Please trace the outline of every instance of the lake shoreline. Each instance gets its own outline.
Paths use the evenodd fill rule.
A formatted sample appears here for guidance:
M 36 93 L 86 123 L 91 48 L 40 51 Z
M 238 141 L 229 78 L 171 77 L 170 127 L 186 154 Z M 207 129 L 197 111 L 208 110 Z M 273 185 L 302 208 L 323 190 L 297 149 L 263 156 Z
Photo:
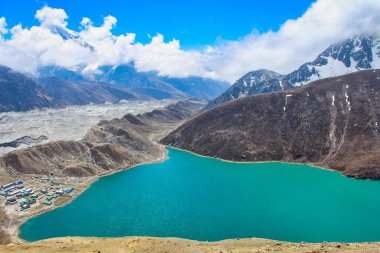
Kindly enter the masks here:
M 213 159 L 229 163 L 246 164 L 253 164 L 274 163 L 290 164 L 295 165 L 304 165 L 309 166 L 314 168 L 338 173 L 343 176 L 347 178 L 349 178 L 358 180 L 360 180 L 352 177 L 349 177 L 336 170 L 335 170 L 328 168 L 323 167 L 312 163 L 304 163 L 288 162 L 279 160 L 279 161 L 274 160 L 262 161 L 235 161 L 227 160 L 222 158 L 207 156 L 195 153 L 191 151 L 171 146 L 165 145 L 167 147 L 189 153 L 193 155 L 205 158 Z M 368 180 L 371 181 L 377 181 L 375 180 Z
M 68 201 L 62 205 L 58 206 L 51 206 L 50 208 L 42 210 L 39 212 L 21 218 L 15 221 L 11 220 L 7 230 L 11 238 L 11 243 L 31 243 L 23 239 L 20 235 L 20 227 L 26 222 L 31 219 L 44 213 L 52 211 L 56 209 L 61 208 L 69 204 L 75 200 L 101 178 L 109 176 L 125 171 L 135 168 L 139 166 L 150 164 L 160 163 L 168 159 L 167 153 L 168 154 L 167 150 L 164 145 L 159 144 L 162 152 L 160 157 L 152 161 L 139 163 L 135 165 L 121 169 L 112 171 L 108 173 L 105 173 L 91 177 L 91 180 L 85 186 L 81 192 L 74 196 Z

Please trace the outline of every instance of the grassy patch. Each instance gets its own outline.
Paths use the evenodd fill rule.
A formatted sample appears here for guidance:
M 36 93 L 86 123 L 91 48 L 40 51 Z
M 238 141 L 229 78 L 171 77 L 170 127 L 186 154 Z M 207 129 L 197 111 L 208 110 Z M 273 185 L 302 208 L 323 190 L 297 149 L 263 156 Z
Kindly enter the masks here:
M 66 196 L 61 196 L 53 203 L 57 206 L 60 206 L 68 202 L 71 198 L 72 197 Z

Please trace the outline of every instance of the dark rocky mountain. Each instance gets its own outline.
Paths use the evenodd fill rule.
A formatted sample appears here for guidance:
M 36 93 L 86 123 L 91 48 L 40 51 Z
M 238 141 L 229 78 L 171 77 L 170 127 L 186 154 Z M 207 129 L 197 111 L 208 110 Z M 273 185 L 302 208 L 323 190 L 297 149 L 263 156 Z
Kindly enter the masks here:
M 142 99 L 167 99 L 172 98 L 177 99 L 181 99 L 194 97 L 208 100 L 214 98 L 223 92 L 230 84 L 210 79 L 198 77 L 178 78 L 161 77 L 153 72 L 138 72 L 132 64 L 126 64 L 115 66 L 103 66 L 99 67 L 100 72 L 91 76 L 86 76 L 81 73 L 81 68 L 76 71 L 54 66 L 43 66 L 38 69 L 38 74 L 40 78 L 53 77 L 58 77 L 74 83 L 107 83 L 116 87 L 128 90 L 131 93 L 136 95 Z
M 280 161 L 312 164 L 339 171 L 348 176 L 359 178 L 380 179 L 380 70 L 371 70 L 358 72 L 338 77 L 323 79 L 291 90 L 250 96 L 229 102 L 199 114 L 165 137 L 162 142 L 175 147 L 192 151 L 198 154 L 235 161 Z
M 199 98 L 210 100 L 216 97 L 225 91 L 230 85 L 229 83 L 217 81 L 212 79 L 197 77 L 180 78 L 160 77 L 163 81 L 170 84 L 177 89 L 185 93 L 190 97 Z
M 38 74 L 38 78 L 42 78 L 57 77 L 63 79 L 67 81 L 76 82 L 90 82 L 91 80 L 80 73 L 80 72 L 56 66 L 50 65 L 46 66 L 39 66 L 37 69 Z
M 11 111 L 25 111 L 45 107 L 52 107 L 52 98 L 47 95 L 41 87 L 36 84 L 33 80 L 11 69 L 6 67 L 0 66 L 0 112 Z
M 95 78 L 96 80 L 109 83 L 116 84 L 126 88 L 138 94 L 156 99 L 180 98 L 184 98 L 188 97 L 188 95 L 172 86 L 172 85 L 161 80 L 153 73 L 141 73 L 136 71 L 132 65 L 121 65 L 119 66 L 104 66 L 100 67 L 102 74 L 97 75 Z
M 62 107 L 70 105 L 85 105 L 90 103 L 99 104 L 107 102 L 111 102 L 112 103 L 117 102 L 123 99 L 130 100 L 136 100 L 138 97 L 125 88 L 106 83 L 92 82 L 72 82 L 56 77 L 46 77 L 35 80 L 44 90 L 49 97 L 53 98 L 52 103 L 55 107 Z
M 108 102 L 112 103 L 117 102 L 123 99 L 127 100 L 148 99 L 166 99 L 170 98 L 179 99 L 194 97 L 209 99 L 223 90 L 228 84 L 212 80 L 195 77 L 189 78 L 162 78 L 152 73 L 140 73 L 130 66 L 125 65 L 117 67 L 102 67 L 103 74 L 96 76 L 95 80 L 81 74 L 80 72 L 53 66 L 47 66 L 38 68 L 39 78 L 32 79 L 7 67 L 0 67 L 0 112 L 15 111 L 27 111 L 32 109 L 45 108 L 58 108 L 73 105 L 83 105 L 91 103 L 98 104 Z
M 127 89 L 122 87 L 107 83 L 91 82 L 84 79 L 80 82 L 72 82 L 56 77 L 46 77 L 33 80 L 30 78 L 9 68 L 0 66 L 0 112 L 15 111 L 26 111 L 41 108 L 57 108 L 72 105 L 83 105 L 93 103 L 98 104 L 108 102 L 116 102 L 123 99 L 130 100 L 141 99 Z M 63 74 L 68 72 L 59 72 Z M 77 79 L 71 75 L 72 78 Z
M 126 169 L 134 165 L 145 162 L 154 162 L 165 157 L 165 149 L 160 145 L 155 142 L 189 117 L 205 106 L 205 101 L 195 100 L 189 100 L 176 103 L 165 108 L 140 115 L 127 114 L 122 119 L 115 119 L 108 121 L 102 121 L 97 125 L 91 128 L 85 136 L 79 141 L 58 141 L 50 142 L 23 149 L 13 151 L 0 158 L 0 171 L 7 173 L 9 175 L 30 174 L 47 175 L 52 175 L 60 177 L 71 176 L 91 176 L 98 175 L 122 169 Z
M 214 98 L 225 90 L 229 85 L 227 83 L 205 78 L 196 77 L 180 78 L 161 77 L 153 72 L 137 72 L 132 64 L 124 64 L 126 65 L 112 66 L 103 66 L 99 68 L 103 73 L 95 77 L 96 80 L 120 85 L 129 89 L 134 93 L 151 97 L 156 99 L 173 98 L 188 98 L 193 97 L 205 99 L 210 99 Z
M 210 101 L 206 108 L 209 109 L 225 102 L 249 95 L 268 92 L 291 89 L 291 88 L 307 84 L 313 81 L 325 78 L 337 76 L 363 70 L 380 68 L 380 38 L 372 36 L 356 36 L 345 41 L 331 46 L 324 51 L 314 61 L 305 64 L 295 71 L 287 75 L 282 76 L 274 72 L 266 70 L 261 70 L 250 72 L 235 82 L 236 83 L 225 92 L 214 100 Z M 263 75 L 263 72 L 272 73 L 269 75 Z M 258 76 L 261 77 L 259 83 L 257 80 Z

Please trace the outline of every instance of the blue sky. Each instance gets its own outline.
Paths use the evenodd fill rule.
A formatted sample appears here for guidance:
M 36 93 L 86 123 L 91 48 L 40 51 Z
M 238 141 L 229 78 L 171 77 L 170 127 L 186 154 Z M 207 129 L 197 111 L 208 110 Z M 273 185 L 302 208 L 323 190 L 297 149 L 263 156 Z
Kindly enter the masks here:
M 69 17 L 69 28 L 77 30 L 82 17 L 89 17 L 96 24 L 100 25 L 104 16 L 111 15 L 116 17 L 118 21 L 113 33 L 117 34 L 132 32 L 137 34 L 136 40 L 145 43 L 149 41 L 147 34 L 153 34 L 160 33 L 164 35 L 166 40 L 179 39 L 183 48 L 195 48 L 205 45 L 213 45 L 220 38 L 231 40 L 236 40 L 248 34 L 254 29 L 264 32 L 271 30 L 277 30 L 287 19 L 294 19 L 301 16 L 311 4 L 313 0 L 274 0 L 268 1 L 230 0 L 189 0 L 185 1 L 163 0 L 85 0 L 0 0 L 0 16 L 6 17 L 8 26 L 14 26 L 20 22 L 25 26 L 31 26 L 39 23 L 34 18 L 36 11 L 45 5 L 52 7 L 64 9 Z
M 186 1 L 162 0 L 86 0 L 0 0 L 0 65 L 5 65 L 22 72 L 34 74 L 39 65 L 53 65 L 73 69 L 80 69 L 83 73 L 91 75 L 99 71 L 99 65 L 116 65 L 133 63 L 138 72 L 154 71 L 163 76 L 181 77 L 198 76 L 233 82 L 247 72 L 259 69 L 269 69 L 282 74 L 286 74 L 299 68 L 302 64 L 312 61 L 329 46 L 356 35 L 380 35 L 380 0 L 276 0 L 260 1 L 238 0 L 191 0 Z M 76 32 L 80 39 L 64 40 L 51 29 L 51 25 L 57 25 L 71 33 Z M 83 43 L 90 44 L 95 51 L 83 46 Z

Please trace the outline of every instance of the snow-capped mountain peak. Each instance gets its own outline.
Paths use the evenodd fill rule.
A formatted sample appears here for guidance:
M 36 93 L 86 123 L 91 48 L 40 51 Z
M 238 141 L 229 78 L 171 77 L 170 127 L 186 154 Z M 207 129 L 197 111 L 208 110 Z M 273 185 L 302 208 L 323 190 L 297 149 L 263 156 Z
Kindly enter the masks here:
M 303 85 L 316 80 L 350 73 L 361 70 L 374 69 L 380 68 L 380 39 L 373 36 L 355 36 L 349 39 L 331 46 L 324 51 L 317 57 L 315 61 L 304 64 L 301 68 L 290 74 L 288 80 L 292 86 L 296 86 Z M 304 73 L 297 78 L 292 77 L 293 74 L 297 74 L 302 69 Z
M 263 93 L 272 91 L 277 90 L 283 90 L 287 88 L 281 80 L 284 77 L 280 74 L 269 70 L 262 69 L 254 71 L 248 73 L 238 80 L 224 93 L 217 98 L 213 100 L 208 104 L 206 108 L 211 108 L 219 104 L 235 99 L 247 96 L 258 93 Z
M 89 48 L 92 52 L 94 49 L 94 47 L 86 42 L 87 41 L 84 41 L 78 33 L 63 27 L 55 25 L 49 25 L 47 28 L 54 34 L 56 34 L 60 36 L 63 40 L 69 40 L 73 41 L 81 46 L 85 48 Z
M 211 108 L 225 102 L 245 96 L 260 93 L 289 89 L 298 86 L 304 85 L 320 79 L 338 76 L 362 70 L 375 69 L 380 69 L 380 38 L 375 36 L 355 36 L 344 41 L 330 46 L 317 57 L 314 61 L 304 64 L 290 74 L 283 76 L 272 71 L 266 70 L 259 70 L 250 72 L 242 77 L 224 93 L 209 103 L 205 108 Z

